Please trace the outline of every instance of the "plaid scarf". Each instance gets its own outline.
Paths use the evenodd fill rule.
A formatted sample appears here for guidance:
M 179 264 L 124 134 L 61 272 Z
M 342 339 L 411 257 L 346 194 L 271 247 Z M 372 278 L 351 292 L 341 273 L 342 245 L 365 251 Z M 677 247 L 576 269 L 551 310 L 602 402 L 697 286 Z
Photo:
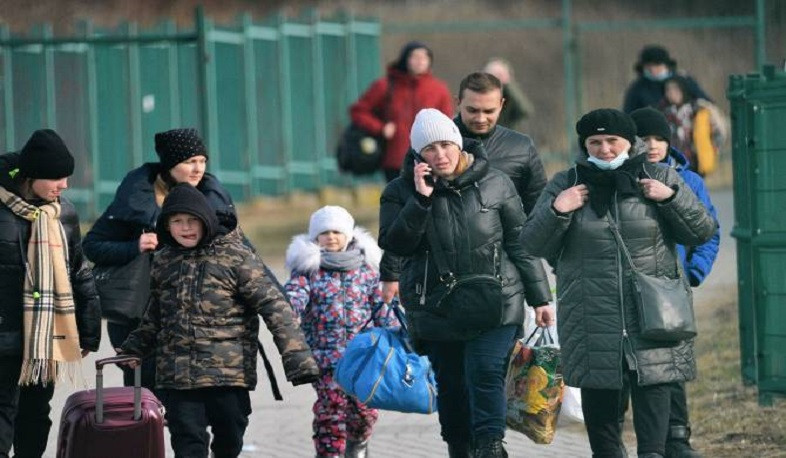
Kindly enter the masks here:
M 72 290 L 67 266 L 68 254 L 65 232 L 59 219 L 61 208 L 59 203 L 53 202 L 38 207 L 29 203 L 0 186 L 0 202 L 6 206 L 16 215 L 31 222 L 31 233 L 27 248 L 26 273 L 23 296 L 23 331 L 24 347 L 23 360 L 19 385 L 53 382 L 67 375 L 72 381 L 81 361 L 81 356 Z

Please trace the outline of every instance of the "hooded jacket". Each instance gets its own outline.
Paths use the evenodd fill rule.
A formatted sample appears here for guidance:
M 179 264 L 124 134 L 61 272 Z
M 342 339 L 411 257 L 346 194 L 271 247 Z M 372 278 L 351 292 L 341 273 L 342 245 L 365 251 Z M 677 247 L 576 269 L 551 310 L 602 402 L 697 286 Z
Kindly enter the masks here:
M 86 256 L 97 265 L 123 265 L 134 259 L 139 253 L 138 239 L 143 232 L 155 230 L 156 222 L 160 213 L 160 209 L 155 201 L 154 183 L 160 171 L 160 163 L 146 163 L 128 173 L 121 183 L 111 203 L 86 235 L 83 243 Z M 236 211 L 230 195 L 212 174 L 206 173 L 196 188 L 203 193 L 219 219 L 219 232 L 227 233 L 233 230 L 237 225 Z
M 718 226 L 715 232 L 710 240 L 700 245 L 692 246 L 677 245 L 677 250 L 685 272 L 688 277 L 691 286 L 695 287 L 701 284 L 710 272 L 718 255 L 720 240 L 720 229 L 716 211 L 702 177 L 690 169 L 690 165 L 686 157 L 681 152 L 670 146 L 666 159 L 661 163 L 675 169 L 688 186 L 696 195 L 701 203 L 706 207 Z
M 156 353 L 156 387 L 160 389 L 193 389 L 213 387 L 240 387 L 253 389 L 257 382 L 256 362 L 258 349 L 259 315 L 263 317 L 282 358 L 287 380 L 294 382 L 315 378 L 319 371 L 289 304 L 262 262 L 246 244 L 238 229 L 221 236 L 212 218 L 213 210 L 204 203 L 202 209 L 189 210 L 206 222 L 205 235 L 196 247 L 188 249 L 179 245 L 169 236 L 162 234 L 167 229 L 164 220 L 170 213 L 184 211 L 179 207 L 168 207 L 166 200 L 157 227 L 164 246 L 154 257 L 151 272 L 151 299 L 140 325 L 121 346 L 122 352 L 143 357 Z
M 646 78 L 639 69 L 637 79 L 630 84 L 626 90 L 623 103 L 623 111 L 628 114 L 637 109 L 647 107 L 657 107 L 664 97 L 664 84 L 665 80 L 658 81 Z M 695 80 L 691 76 L 683 75 L 687 83 L 689 91 L 697 97 L 711 100 Z M 671 69 L 672 74 L 676 74 L 676 70 L 673 66 Z
M 369 88 L 350 109 L 351 121 L 374 136 L 381 136 L 384 125 L 388 122 L 393 122 L 396 127 L 393 137 L 386 142 L 385 153 L 380 166 L 384 169 L 399 170 L 409 147 L 409 133 L 417 113 L 423 108 L 436 108 L 449 116 L 453 115 L 452 99 L 446 84 L 428 72 L 420 75 L 412 75 L 392 64 L 387 71 L 387 76 L 374 81 Z M 392 85 L 389 95 L 389 85 Z
M 318 364 L 323 371 L 333 369 L 343 355 L 347 344 L 370 321 L 368 327 L 399 327 L 398 321 L 382 299 L 379 283 L 378 267 L 382 253 L 373 237 L 365 229 L 355 228 L 353 239 L 347 249 L 359 249 L 365 260 L 358 268 L 344 270 L 323 268 L 320 264 L 322 255 L 318 244 L 308 238 L 308 234 L 302 234 L 295 237 L 287 250 L 286 263 L 291 272 L 291 278 L 283 285 Z
M 716 222 L 674 169 L 644 162 L 641 166 L 640 177 L 651 177 L 671 187 L 675 192 L 671 198 L 659 203 L 644 198 L 641 194 L 622 197 L 615 194 L 607 214 L 600 218 L 588 204 L 568 214 L 557 214 L 553 208 L 554 199 L 564 190 L 576 184 L 578 175 L 573 168 L 557 173 L 545 188 L 521 234 L 521 243 L 533 254 L 555 260 L 557 283 L 557 313 L 563 360 L 562 366 L 566 384 L 583 388 L 606 389 L 622 389 L 623 357 L 629 368 L 637 371 L 640 386 L 692 380 L 696 373 L 692 341 L 658 342 L 639 338 L 639 326 L 630 284 L 630 267 L 618 246 L 607 218 L 614 219 L 638 270 L 650 275 L 674 278 L 680 274 L 675 244 L 700 245 L 710 239 L 717 229 Z M 644 153 L 644 144 L 639 141 L 630 158 Z M 589 166 L 585 152 L 577 163 Z
M 449 269 L 456 274 L 500 274 L 503 282 L 503 325 L 514 324 L 521 326 L 524 320 L 524 297 L 533 306 L 547 303 L 551 298 L 547 279 L 540 260 L 525 251 L 518 236 L 525 218 L 520 199 L 513 184 L 505 174 L 490 167 L 482 144 L 476 140 L 464 139 L 464 150 L 474 156 L 474 161 L 466 171 L 451 183 L 438 179 L 429 204 L 415 191 L 412 167 L 405 167 L 401 175 L 386 186 L 381 199 L 380 220 L 380 247 L 405 258 L 400 279 L 400 296 L 407 313 L 410 333 L 417 339 L 434 340 L 467 340 L 477 336 L 473 333 L 459 333 L 451 329 L 445 318 L 418 307 L 418 300 L 421 287 L 431 291 L 439 281 L 435 266 L 434 253 L 426 234 L 427 224 L 433 225 L 437 239 L 441 244 Z
M 25 265 L 31 228 L 31 223 L 17 216 L 4 205 L 0 204 L 0 290 L 2 294 L 0 301 L 0 356 L 16 356 L 22 354 L 23 304 L 22 296 L 24 287 Z M 78 215 L 72 203 L 61 196 L 61 220 L 68 244 L 68 266 L 76 309 L 76 319 L 81 348 L 92 351 L 98 351 L 101 336 L 101 321 L 99 300 L 96 291 L 92 272 L 82 252 L 81 239 Z M 8 172 L 18 168 L 19 156 L 16 152 L 0 156 L 0 185 L 15 194 L 20 195 L 16 183 L 11 178 Z

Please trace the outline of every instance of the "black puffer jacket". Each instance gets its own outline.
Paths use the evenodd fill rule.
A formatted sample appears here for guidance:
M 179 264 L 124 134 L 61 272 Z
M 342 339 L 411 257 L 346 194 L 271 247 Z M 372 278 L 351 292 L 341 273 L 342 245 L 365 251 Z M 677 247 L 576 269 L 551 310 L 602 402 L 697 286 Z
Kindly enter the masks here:
M 478 140 L 482 142 L 491 167 L 495 168 L 503 172 L 512 180 L 521 199 L 525 213 L 529 215 L 534 207 L 540 194 L 545 186 L 547 181 L 542 162 L 532 139 L 528 136 L 502 126 L 497 125 L 488 134 L 478 135 L 469 131 L 458 116 L 454 120 L 463 137 Z
M 155 201 L 154 183 L 159 173 L 160 167 L 159 163 L 147 163 L 128 173 L 121 183 L 112 202 L 86 235 L 83 243 L 86 256 L 97 265 L 123 265 L 134 259 L 139 253 L 138 242 L 142 232 L 155 230 L 155 224 L 160 213 L 160 209 Z M 230 195 L 213 175 L 206 173 L 196 188 L 204 194 L 212 208 L 216 211 L 220 225 L 219 234 L 223 235 L 232 231 L 237 225 L 236 211 Z
M 470 132 L 462 122 L 459 115 L 453 120 L 459 128 L 463 137 L 479 141 L 483 144 L 490 166 L 501 171 L 511 179 L 522 202 L 525 213 L 528 215 L 534 207 L 537 200 L 547 181 L 542 162 L 538 154 L 532 139 L 528 136 L 498 125 L 487 134 L 479 135 Z M 399 281 L 402 259 L 389 253 L 384 254 L 380 267 L 380 277 L 382 281 Z M 411 155 L 405 159 L 404 168 L 412 168 Z
M 639 325 L 629 281 L 630 269 L 617 244 L 607 219 L 598 217 L 589 204 L 563 216 L 554 212 L 553 203 L 561 191 L 577 184 L 577 173 L 573 168 L 559 173 L 549 182 L 521 234 L 522 243 L 531 253 L 556 260 L 558 322 L 562 351 L 565 382 L 571 386 L 600 389 L 620 389 L 622 385 L 622 357 L 627 359 L 629 367 L 637 369 L 640 386 L 690 380 L 696 376 L 692 341 L 669 343 L 646 340 L 639 337 Z M 675 278 L 680 274 L 675 244 L 698 245 L 711 239 L 716 227 L 716 222 L 675 170 L 643 162 L 639 178 L 651 176 L 676 190 L 674 197 L 659 204 L 640 195 L 614 198 L 607 215 L 615 220 L 637 268 L 649 275 Z M 587 165 L 586 158 L 578 160 Z
M 520 199 L 510 179 L 501 172 L 490 168 L 481 143 L 466 138 L 463 149 L 474 156 L 474 162 L 464 173 L 451 183 L 439 179 L 429 205 L 425 205 L 415 191 L 411 167 L 404 169 L 401 176 L 387 185 L 381 199 L 379 245 L 395 254 L 406 257 L 400 279 L 400 294 L 404 307 L 411 306 L 415 310 L 416 285 L 425 283 L 426 290 L 434 289 L 438 281 L 433 252 L 426 235 L 427 222 L 431 221 L 451 271 L 459 275 L 473 273 L 488 274 L 501 273 L 503 280 L 504 309 L 503 324 L 522 325 L 524 320 L 524 296 L 530 305 L 540 305 L 551 300 L 548 282 L 540 260 L 529 255 L 524 251 L 518 237 L 525 218 Z M 472 338 L 477 334 L 462 334 L 451 330 L 444 318 L 426 311 L 409 310 L 407 316 L 413 338 L 429 340 L 464 340 Z
M 30 222 L 18 217 L 4 205 L 0 204 L 0 292 L 0 356 L 13 356 L 22 354 L 22 300 L 24 285 L 25 265 L 31 226 Z M 67 199 L 61 197 L 61 222 L 64 228 L 68 243 L 69 268 L 76 309 L 76 318 L 81 348 L 92 351 L 98 350 L 101 337 L 101 325 L 100 308 L 92 273 L 82 253 L 81 240 L 78 216 L 74 207 Z M 19 195 L 17 186 L 9 175 L 9 171 L 17 168 L 19 156 L 16 152 L 0 156 L 0 185 L 9 191 Z

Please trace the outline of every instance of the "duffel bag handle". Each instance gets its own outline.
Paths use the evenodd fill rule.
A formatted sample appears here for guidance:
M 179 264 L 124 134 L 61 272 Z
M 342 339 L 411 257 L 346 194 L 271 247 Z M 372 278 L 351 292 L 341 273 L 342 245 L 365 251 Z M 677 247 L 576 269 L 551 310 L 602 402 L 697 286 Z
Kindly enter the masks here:
M 121 355 L 117 356 L 100 359 L 95 361 L 96 375 L 96 402 L 95 413 L 96 423 L 100 424 L 104 422 L 103 381 L 103 367 L 108 364 L 120 364 L 132 362 L 136 363 L 134 370 L 134 404 L 133 419 L 138 422 L 141 418 L 141 358 L 129 355 Z

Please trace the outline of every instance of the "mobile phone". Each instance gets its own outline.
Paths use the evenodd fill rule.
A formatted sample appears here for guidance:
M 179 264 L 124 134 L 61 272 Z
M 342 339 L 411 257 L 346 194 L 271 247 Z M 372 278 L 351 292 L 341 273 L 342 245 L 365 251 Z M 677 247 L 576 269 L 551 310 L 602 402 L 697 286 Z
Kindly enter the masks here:
M 428 185 L 433 187 L 435 185 L 435 181 L 433 175 L 430 173 L 424 175 L 424 180 Z M 416 162 L 421 163 L 426 163 L 427 161 L 423 158 L 421 154 L 415 151 L 414 155 Z

